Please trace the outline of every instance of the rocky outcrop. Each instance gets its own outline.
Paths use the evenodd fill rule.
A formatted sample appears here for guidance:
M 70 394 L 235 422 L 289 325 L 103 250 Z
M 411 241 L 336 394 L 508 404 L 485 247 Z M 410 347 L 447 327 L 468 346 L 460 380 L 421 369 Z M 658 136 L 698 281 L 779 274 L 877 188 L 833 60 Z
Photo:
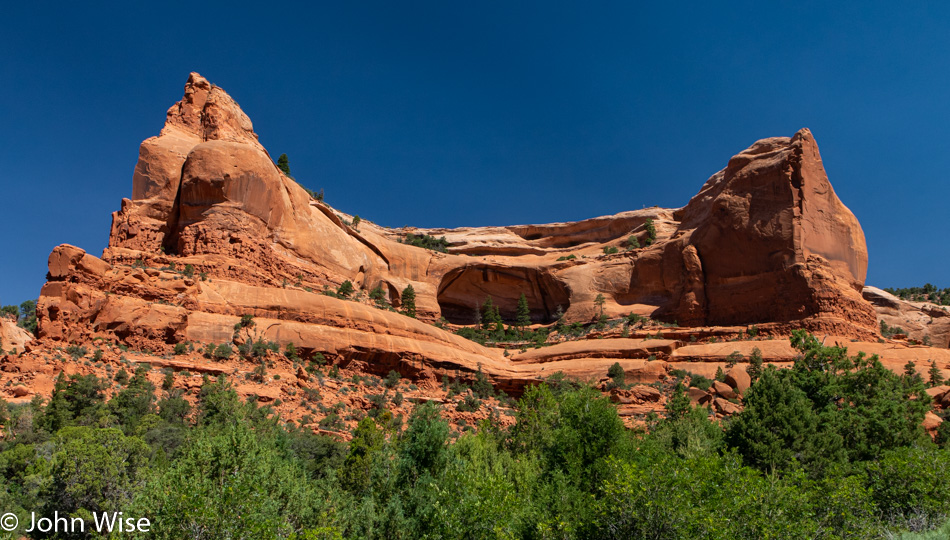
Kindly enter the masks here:
M 863 290 L 863 296 L 874 308 L 878 321 L 883 322 L 888 326 L 900 329 L 904 335 L 917 342 L 943 348 L 950 346 L 950 309 L 928 302 L 914 302 L 906 301 L 876 287 L 866 286 Z
M 38 305 L 39 337 L 48 342 L 77 342 L 99 338 L 153 351 L 168 351 L 177 343 L 219 343 L 261 338 L 323 354 L 340 365 L 355 365 L 383 374 L 393 369 L 419 377 L 482 369 L 500 386 L 514 391 L 555 370 L 597 380 L 613 362 L 620 362 L 631 380 L 653 382 L 663 379 L 667 370 L 694 359 L 677 357 L 678 340 L 613 339 L 566 343 L 509 356 L 428 324 L 443 317 L 453 324 L 473 324 L 478 306 L 489 296 L 507 321 L 514 321 L 518 298 L 524 293 L 533 323 L 588 322 L 603 314 L 612 318 L 632 312 L 683 326 L 757 324 L 778 336 L 799 327 L 852 338 L 874 338 L 877 324 L 872 306 L 861 295 L 868 260 L 861 226 L 836 196 L 825 174 L 814 138 L 804 129 L 790 138 L 763 139 L 733 158 L 681 209 L 648 208 L 571 223 L 452 229 L 387 229 L 365 221 L 354 227 L 349 217 L 318 201 L 275 166 L 238 104 L 223 91 L 194 72 L 187 81 L 183 98 L 169 109 L 162 133 L 143 142 L 133 176 L 132 195 L 114 215 L 109 245 L 100 259 L 72 246 L 58 246 L 49 257 L 50 275 Z M 413 285 L 419 321 L 372 305 L 366 294 L 379 286 L 387 302 L 399 307 L 403 290 Z M 448 253 L 429 251 L 401 242 L 409 232 L 447 238 Z M 348 280 L 358 291 L 348 301 L 319 294 Z M 256 317 L 255 337 L 235 334 L 234 325 L 245 313 Z M 631 236 L 643 247 L 626 249 Z
M 18 326 L 15 321 L 0 315 L 0 350 L 7 352 L 23 352 L 28 344 L 35 338 L 26 330 Z

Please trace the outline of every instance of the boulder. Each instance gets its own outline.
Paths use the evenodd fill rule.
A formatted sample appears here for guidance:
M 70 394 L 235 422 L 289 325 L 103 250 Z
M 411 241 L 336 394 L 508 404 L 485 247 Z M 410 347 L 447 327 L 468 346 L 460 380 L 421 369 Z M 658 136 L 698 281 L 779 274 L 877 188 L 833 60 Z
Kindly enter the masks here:
M 739 394 L 744 394 L 747 389 L 751 386 L 751 379 L 744 366 L 738 365 L 728 371 L 725 375 L 724 382 Z
M 722 397 L 726 399 L 734 399 L 738 397 L 737 393 L 733 389 L 730 385 L 720 381 L 713 381 L 713 389 L 715 393 Z

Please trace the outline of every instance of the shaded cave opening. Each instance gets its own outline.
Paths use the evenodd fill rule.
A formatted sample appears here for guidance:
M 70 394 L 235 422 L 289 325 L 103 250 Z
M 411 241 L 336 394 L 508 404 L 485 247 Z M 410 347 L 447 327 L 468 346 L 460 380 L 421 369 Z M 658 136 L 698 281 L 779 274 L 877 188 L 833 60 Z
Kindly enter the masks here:
M 452 324 L 469 325 L 476 323 L 476 313 L 487 298 L 491 297 L 506 324 L 513 324 L 516 319 L 517 304 L 521 294 L 526 295 L 532 323 L 549 324 L 556 321 L 558 308 L 565 313 L 570 305 L 570 291 L 566 285 L 548 272 L 531 267 L 506 267 L 486 265 L 473 265 L 452 270 L 443 277 L 438 290 L 437 299 L 443 317 Z

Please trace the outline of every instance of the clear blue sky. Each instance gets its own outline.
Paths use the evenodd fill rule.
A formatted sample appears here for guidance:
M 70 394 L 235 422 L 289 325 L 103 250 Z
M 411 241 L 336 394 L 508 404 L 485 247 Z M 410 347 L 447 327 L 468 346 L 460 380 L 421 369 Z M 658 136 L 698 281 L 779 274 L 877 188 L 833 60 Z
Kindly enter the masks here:
M 384 225 L 453 226 L 529 223 L 574 220 L 653 205 L 680 207 L 733 155 L 761 137 L 790 135 L 803 126 L 814 131 L 835 190 L 862 222 L 870 253 L 869 283 L 881 286 L 949 285 L 945 209 L 950 198 L 950 10 L 945 3 L 852 2 L 850 7 L 821 2 L 600 3 L 439 2 L 337 2 L 300 7 L 230 1 L 214 6 L 197 3 L 123 2 L 106 9 L 79 2 L 6 3 L 0 25 L 0 197 L 6 217 L 0 239 L 0 304 L 38 297 L 51 248 L 69 242 L 98 255 L 107 243 L 111 214 L 129 194 L 139 142 L 161 130 L 166 109 L 180 98 L 189 71 L 197 71 L 228 91 L 251 117 L 261 140 L 273 156 L 288 153 L 294 176 L 309 188 L 324 188 L 329 204 Z

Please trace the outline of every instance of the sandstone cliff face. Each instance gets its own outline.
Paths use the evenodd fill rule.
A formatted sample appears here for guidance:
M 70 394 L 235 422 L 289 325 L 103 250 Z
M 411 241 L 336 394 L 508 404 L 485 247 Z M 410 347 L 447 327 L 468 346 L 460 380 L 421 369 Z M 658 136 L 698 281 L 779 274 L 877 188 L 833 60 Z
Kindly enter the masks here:
M 552 323 L 562 311 L 566 321 L 588 322 L 601 313 L 614 317 L 633 312 L 686 326 L 755 324 L 776 335 L 797 327 L 855 338 L 876 338 L 876 320 L 871 304 L 860 297 L 868 262 L 861 225 L 835 195 L 824 171 L 816 143 L 807 129 L 789 138 L 763 139 L 733 158 L 681 209 L 650 208 L 571 223 L 454 229 L 387 229 L 365 221 L 354 229 L 339 212 L 316 200 L 277 168 L 255 134 L 250 120 L 224 91 L 193 72 L 187 81 L 184 98 L 169 109 L 162 133 L 143 142 L 133 176 L 133 193 L 114 215 L 109 245 L 100 259 L 72 246 L 58 246 L 50 256 L 50 281 L 44 286 L 38 308 L 40 338 L 47 341 L 77 342 L 97 337 L 155 351 L 184 342 L 217 343 L 233 341 L 233 326 L 243 313 L 256 316 L 263 338 L 321 353 L 344 365 L 353 363 L 383 374 L 391 368 L 413 374 L 476 370 L 480 364 L 500 385 L 515 389 L 541 376 L 538 364 L 593 377 L 618 358 L 645 363 L 650 356 L 671 356 L 675 346 L 661 352 L 612 340 L 606 347 L 632 351 L 621 355 L 583 348 L 566 356 L 554 347 L 539 350 L 538 356 L 509 357 L 426 323 L 445 317 L 452 324 L 472 324 L 477 307 L 490 296 L 505 318 L 513 320 L 519 295 L 526 295 L 534 323 Z M 395 306 L 407 284 L 414 286 L 419 320 L 372 307 L 365 293 L 379 285 Z M 429 251 L 400 243 L 409 231 L 447 237 L 450 253 Z M 318 294 L 349 279 L 363 301 L 342 300 Z M 634 235 L 644 247 L 625 251 L 624 241 Z M 657 228 L 656 241 L 647 245 L 647 220 Z M 606 299 L 602 307 L 594 303 L 599 294 Z
M 906 336 L 921 343 L 929 343 L 935 347 L 946 348 L 950 347 L 950 310 L 945 306 L 941 306 L 928 302 L 912 302 L 903 300 L 878 288 L 868 286 L 863 288 L 863 297 L 873 305 L 878 319 L 891 327 L 896 327 L 904 330 Z

